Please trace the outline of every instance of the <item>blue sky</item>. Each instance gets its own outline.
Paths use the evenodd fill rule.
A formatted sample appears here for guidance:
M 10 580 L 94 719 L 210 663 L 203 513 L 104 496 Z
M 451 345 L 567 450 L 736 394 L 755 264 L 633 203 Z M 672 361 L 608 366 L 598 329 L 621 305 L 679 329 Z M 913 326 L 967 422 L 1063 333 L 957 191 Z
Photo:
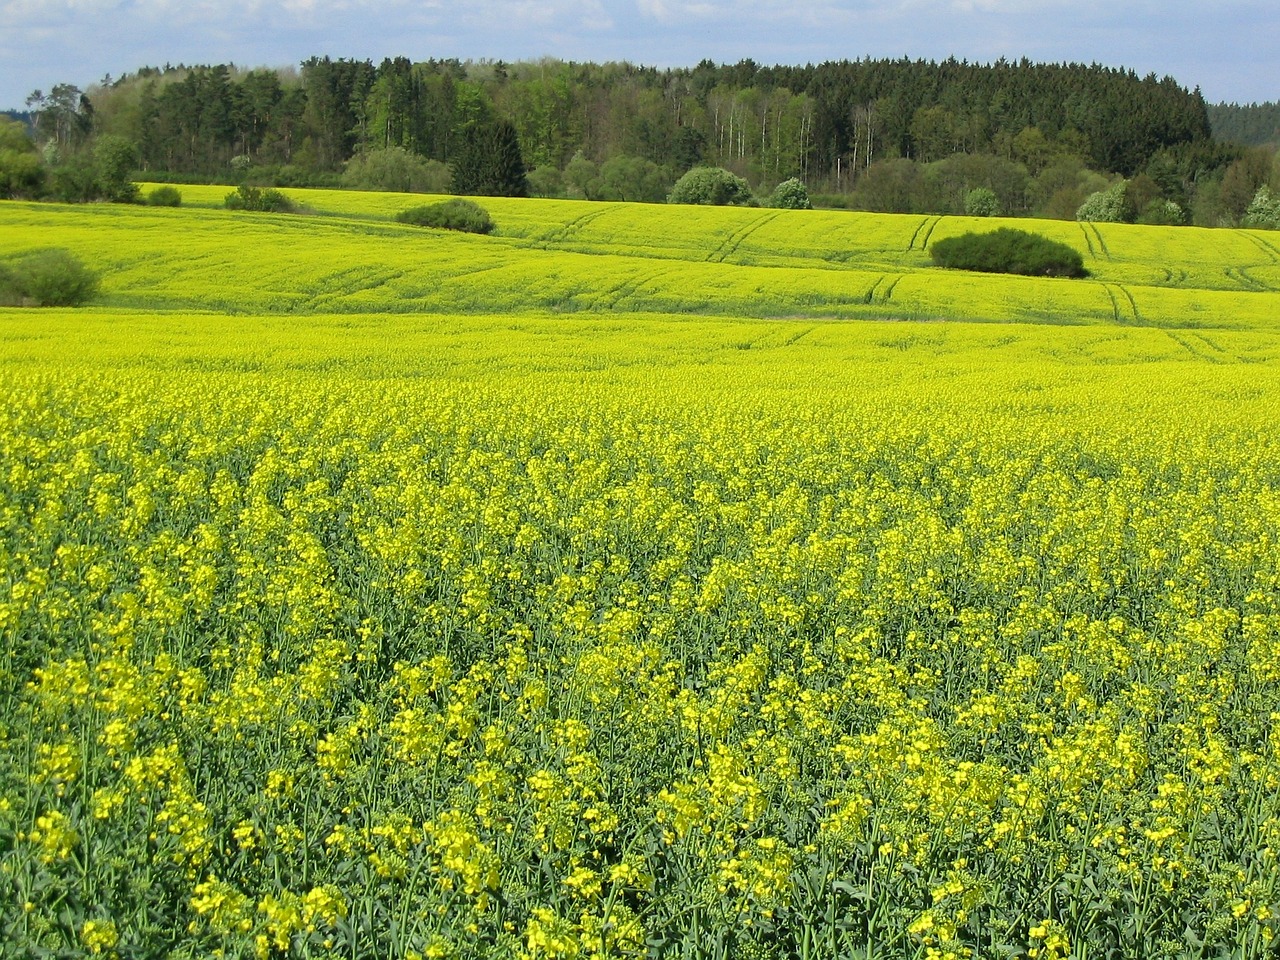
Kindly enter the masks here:
M 1280 100 L 1280 0 L 1109 0 L 808 0 L 460 0 L 0 0 L 0 108 L 19 108 L 29 93 L 64 81 L 85 88 L 109 73 L 131 72 L 144 64 L 233 62 L 246 67 L 295 65 L 312 54 L 379 60 L 385 57 L 529 60 L 545 56 L 582 61 L 626 60 L 652 66 L 692 66 L 703 58 L 730 63 L 749 57 L 762 64 L 797 64 L 864 57 L 955 58 L 984 63 L 1000 58 L 1099 63 L 1172 77 L 1188 88 L 1199 86 L 1209 102 Z

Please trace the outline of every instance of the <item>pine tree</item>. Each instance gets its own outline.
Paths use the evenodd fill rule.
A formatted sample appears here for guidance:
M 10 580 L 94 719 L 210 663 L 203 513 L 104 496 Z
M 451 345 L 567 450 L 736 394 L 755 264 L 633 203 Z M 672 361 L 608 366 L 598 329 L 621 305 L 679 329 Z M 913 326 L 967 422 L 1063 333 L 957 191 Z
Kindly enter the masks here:
M 475 126 L 467 132 L 452 164 L 452 185 L 454 193 L 485 196 L 527 197 L 529 192 L 526 171 L 514 125 L 509 120 Z

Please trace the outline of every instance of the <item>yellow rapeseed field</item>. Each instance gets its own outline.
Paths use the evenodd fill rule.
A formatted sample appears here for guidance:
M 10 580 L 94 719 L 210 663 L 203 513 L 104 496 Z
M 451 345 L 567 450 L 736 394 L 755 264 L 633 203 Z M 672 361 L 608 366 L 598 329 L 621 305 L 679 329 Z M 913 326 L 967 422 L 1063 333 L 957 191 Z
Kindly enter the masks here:
M 248 215 L 215 209 L 225 188 L 185 188 L 186 209 L 0 205 L 0 253 L 62 245 L 104 271 L 102 301 L 81 310 L 0 309 L 0 955 L 206 958 L 959 960 L 1272 956 L 1280 923 L 1280 300 L 1268 234 L 1042 224 L 1057 239 L 1091 236 L 1090 281 L 951 276 L 927 267 L 928 239 L 972 229 L 972 221 L 494 200 L 495 238 L 442 236 L 389 222 L 418 198 L 296 191 L 310 215 Z

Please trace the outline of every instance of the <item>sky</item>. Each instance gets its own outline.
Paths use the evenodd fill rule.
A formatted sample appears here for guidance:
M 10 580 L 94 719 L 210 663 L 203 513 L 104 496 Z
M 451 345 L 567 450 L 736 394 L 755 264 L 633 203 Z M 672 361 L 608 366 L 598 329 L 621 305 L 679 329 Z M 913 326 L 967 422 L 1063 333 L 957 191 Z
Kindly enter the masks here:
M 757 0 L 229 0 L 0 0 L 0 109 L 21 109 L 29 93 L 66 82 L 86 89 L 106 76 L 132 72 L 145 65 L 234 63 L 242 67 L 295 66 L 311 55 L 381 60 L 385 57 L 526 60 L 623 61 L 655 67 L 695 66 L 702 58 L 728 64 L 749 58 L 765 66 L 863 58 L 958 59 L 985 64 L 998 59 L 1092 63 L 1173 77 L 1187 89 L 1199 87 L 1209 103 L 1280 101 L 1280 0 Z

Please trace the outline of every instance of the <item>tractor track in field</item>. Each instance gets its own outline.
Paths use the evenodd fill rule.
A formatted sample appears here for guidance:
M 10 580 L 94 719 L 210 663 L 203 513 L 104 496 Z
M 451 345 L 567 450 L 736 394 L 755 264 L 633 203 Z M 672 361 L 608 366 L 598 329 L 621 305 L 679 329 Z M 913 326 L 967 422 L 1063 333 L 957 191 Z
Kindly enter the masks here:
M 1080 223 L 1079 225 L 1085 240 L 1090 257 L 1096 259 L 1097 256 L 1091 235 L 1084 224 Z
M 897 285 L 903 278 L 904 274 L 891 275 L 887 274 L 879 277 L 872 285 L 864 296 L 863 302 L 867 304 L 874 304 L 883 305 L 888 303 Z
M 1135 300 L 1130 292 L 1120 284 L 1101 283 L 1111 302 L 1115 323 L 1123 326 L 1142 325 L 1143 321 Z
M 624 300 L 634 295 L 644 285 L 666 274 L 668 272 L 665 268 L 654 271 L 649 271 L 638 274 L 623 282 L 607 294 L 611 299 L 604 307 L 609 310 L 613 310 Z
M 908 243 L 907 252 L 911 252 L 917 249 L 917 240 L 919 243 L 919 250 L 924 251 L 932 233 L 942 218 L 941 216 L 928 216 L 923 218 L 917 226 Z
M 707 262 L 723 263 L 730 256 L 735 253 L 742 243 L 752 234 L 779 216 L 779 212 L 774 211 L 760 216 L 732 233 L 713 251 L 705 258 Z
M 1269 285 L 1255 278 L 1248 273 L 1248 267 L 1225 267 L 1224 274 L 1227 278 L 1249 292 L 1268 292 L 1274 290 Z
M 1109 261 L 1113 259 L 1105 240 L 1097 225 L 1091 222 L 1086 225 L 1091 229 L 1097 240 L 1100 248 L 1104 257 Z
M 615 204 L 604 204 L 602 209 L 590 211 L 544 234 L 540 239 L 542 243 L 561 243 L 578 233 L 585 227 L 614 209 Z
M 1242 362 L 1239 357 L 1233 355 L 1205 337 L 1197 334 L 1187 333 L 1177 333 L 1165 327 L 1164 333 L 1196 359 L 1217 365 Z
M 814 331 L 817 327 L 807 327 L 798 333 L 784 340 L 780 347 L 788 347 L 793 345 Z
M 1261 250 L 1274 263 L 1280 263 L 1280 250 L 1267 240 L 1249 233 L 1241 233 L 1245 237 Z

